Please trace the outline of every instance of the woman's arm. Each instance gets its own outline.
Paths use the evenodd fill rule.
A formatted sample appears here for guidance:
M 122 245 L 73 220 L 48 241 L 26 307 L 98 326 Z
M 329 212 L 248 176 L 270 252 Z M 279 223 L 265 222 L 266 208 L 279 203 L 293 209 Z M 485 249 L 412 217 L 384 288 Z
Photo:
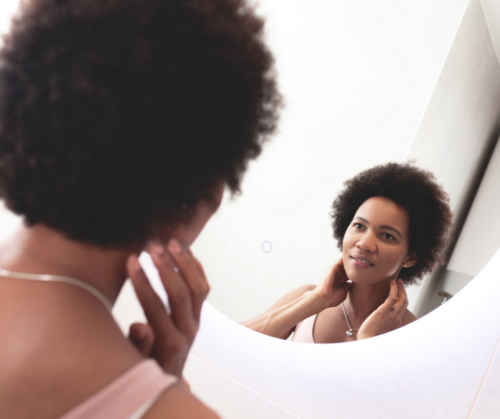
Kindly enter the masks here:
M 323 303 L 319 300 L 313 291 L 317 287 L 313 285 L 306 285 L 293 290 L 282 297 L 268 310 L 257 317 L 241 323 L 242 325 L 260 333 L 275 337 L 282 339 L 287 339 L 296 325 L 303 320 L 322 311 L 325 307 Z
M 268 310 L 264 313 L 256 317 L 241 324 L 255 331 L 278 338 L 285 339 L 291 334 L 293 327 L 303 320 L 311 316 L 316 314 L 329 307 L 335 307 L 345 299 L 351 284 L 348 280 L 343 267 L 342 259 L 340 259 L 327 273 L 321 282 L 318 286 L 308 285 L 300 287 L 290 292 L 281 298 Z

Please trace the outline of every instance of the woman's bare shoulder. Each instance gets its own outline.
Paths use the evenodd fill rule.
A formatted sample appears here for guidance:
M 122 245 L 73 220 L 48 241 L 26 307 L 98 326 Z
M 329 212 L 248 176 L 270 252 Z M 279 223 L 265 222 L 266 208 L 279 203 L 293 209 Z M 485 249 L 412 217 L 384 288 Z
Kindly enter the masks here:
M 166 391 L 143 417 L 145 419 L 221 419 L 216 413 L 192 394 L 187 385 L 181 382 L 175 385 Z
M 315 289 L 317 285 L 307 284 L 309 285 L 304 285 L 296 288 L 284 295 L 275 302 L 267 311 L 273 310 L 277 308 L 287 304 L 295 300 L 300 297 L 307 292 Z

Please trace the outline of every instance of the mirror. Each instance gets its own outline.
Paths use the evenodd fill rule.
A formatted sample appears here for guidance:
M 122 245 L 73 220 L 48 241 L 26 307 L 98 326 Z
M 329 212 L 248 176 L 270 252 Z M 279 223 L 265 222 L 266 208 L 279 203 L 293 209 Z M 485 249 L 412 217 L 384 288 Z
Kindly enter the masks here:
M 472 2 L 464 16 L 450 5 L 441 5 L 435 19 L 430 19 L 421 2 L 408 2 L 402 10 L 390 8 L 382 12 L 378 3 L 363 2 L 363 6 L 338 1 L 296 2 L 272 0 L 261 0 L 258 8 L 267 19 L 269 42 L 275 54 L 280 83 L 286 102 L 278 135 L 267 145 L 261 157 L 251 165 L 243 184 L 243 195 L 232 199 L 226 195 L 221 206 L 192 248 L 204 265 L 212 286 L 208 302 L 236 322 L 247 320 L 263 312 L 288 291 L 305 284 L 317 284 L 327 269 L 341 255 L 333 238 L 329 214 L 332 202 L 341 189 L 344 181 L 366 169 L 382 163 L 415 159 L 418 166 L 432 171 L 449 195 L 453 212 L 460 218 L 466 210 L 486 154 L 490 152 L 499 110 L 494 98 L 481 89 L 482 82 L 499 92 L 500 69 L 480 2 Z M 432 299 L 437 298 L 436 278 L 427 276 L 420 285 L 408 286 L 409 310 L 420 316 L 427 312 Z M 489 60 L 490 73 L 479 76 L 471 70 L 485 64 Z M 476 40 L 482 44 L 482 53 L 472 45 Z

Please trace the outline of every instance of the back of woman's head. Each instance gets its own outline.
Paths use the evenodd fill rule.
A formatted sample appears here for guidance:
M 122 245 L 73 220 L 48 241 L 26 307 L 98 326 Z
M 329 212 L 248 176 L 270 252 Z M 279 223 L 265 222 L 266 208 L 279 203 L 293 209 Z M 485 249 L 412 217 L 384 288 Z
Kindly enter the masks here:
M 240 181 L 249 160 L 260 155 L 262 143 L 275 131 L 280 100 L 275 81 L 272 56 L 263 42 L 263 23 L 243 0 L 34 0 L 25 2 L 15 19 L 0 54 L 0 196 L 11 210 L 24 216 L 28 224 L 42 223 L 62 232 L 70 238 L 102 245 L 125 246 L 145 240 L 156 226 L 186 221 L 200 200 L 210 200 L 214 185 L 223 180 L 235 192 L 239 191 Z
M 401 271 L 399 276 L 407 285 L 415 283 L 426 274 L 431 272 L 440 264 L 444 263 L 445 251 L 449 245 L 453 224 L 453 215 L 450 208 L 448 195 L 437 182 L 435 177 L 431 172 L 421 169 L 410 163 L 388 163 L 384 165 L 379 165 L 360 173 L 344 183 L 345 187 L 334 201 L 332 206 L 333 234 L 341 250 L 344 235 L 359 207 L 369 198 L 377 196 L 387 198 L 399 204 L 407 209 L 410 221 L 409 230 L 409 252 L 415 252 L 418 258 L 417 264 Z

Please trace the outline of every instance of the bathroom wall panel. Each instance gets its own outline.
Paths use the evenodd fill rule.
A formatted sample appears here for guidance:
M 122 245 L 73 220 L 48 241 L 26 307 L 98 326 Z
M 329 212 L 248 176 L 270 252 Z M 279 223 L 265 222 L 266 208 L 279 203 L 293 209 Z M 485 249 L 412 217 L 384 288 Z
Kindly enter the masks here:
M 478 393 L 473 407 L 469 416 L 470 419 L 483 419 L 499 417 L 500 413 L 500 344 L 499 342 L 494 356 L 489 367 L 479 392 Z
M 500 2 L 497 0 L 481 0 L 490 32 L 491 33 L 497 54 L 500 59 Z
M 112 315 L 119 327 L 122 332 L 125 333 L 129 330 L 128 329 L 130 322 L 130 318 L 116 310 L 112 310 Z
M 500 68 L 481 4 L 479 0 L 471 0 L 466 11 L 432 95 L 422 116 L 422 120 L 406 157 L 416 160 L 418 165 L 432 171 L 450 196 L 452 209 L 458 216 L 462 216 L 476 180 L 477 174 L 494 137 L 498 135 L 500 114 Z M 413 286 L 408 289 L 411 310 L 418 314 L 425 314 L 429 303 L 437 290 L 437 282 L 440 278 L 436 276 L 426 276 L 421 286 Z
M 447 268 L 447 275 L 444 282 L 443 289 L 453 295 L 464 285 L 460 278 L 470 279 L 478 273 L 500 246 L 500 221 L 498 217 L 498 209 L 500 205 L 500 191 L 499 187 L 500 177 L 500 142 L 497 142 L 495 149 L 476 195 L 464 226 L 458 239 L 454 251 Z
M 138 302 L 136 294 L 135 294 L 133 286 L 130 280 L 127 280 L 124 285 L 114 305 L 113 309 L 117 311 L 126 316 L 130 317 L 131 316 L 135 306 Z
M 234 379 L 221 372 L 197 358 L 190 355 L 186 364 L 184 372 L 184 376 L 190 384 L 192 392 L 204 402 L 213 409 L 224 419 L 254 419 L 258 418 L 273 419 L 295 419 L 299 417 L 259 394 L 258 389 L 253 390 L 245 386 Z

